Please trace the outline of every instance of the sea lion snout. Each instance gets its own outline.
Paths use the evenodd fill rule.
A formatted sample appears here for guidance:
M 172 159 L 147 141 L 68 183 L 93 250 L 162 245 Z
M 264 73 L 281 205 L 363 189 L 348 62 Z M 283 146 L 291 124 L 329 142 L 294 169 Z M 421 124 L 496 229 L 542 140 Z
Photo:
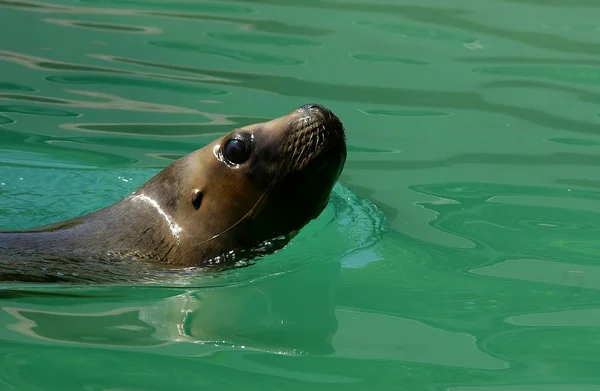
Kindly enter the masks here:
M 341 121 L 332 111 L 321 105 L 315 104 L 306 104 L 295 109 L 287 115 L 270 123 L 267 129 L 275 135 L 270 141 L 272 145 L 276 145 L 280 152 L 270 155 L 262 155 L 260 159 L 262 165 L 256 164 L 255 167 L 269 167 L 271 171 L 268 201 L 266 203 L 275 216 L 280 216 L 276 225 L 284 231 L 298 230 L 311 220 L 317 217 L 327 205 L 332 190 L 344 167 L 347 155 L 345 129 Z
M 309 120 L 317 121 L 321 121 L 328 126 L 334 129 L 334 130 L 343 131 L 343 127 L 339 119 L 332 111 L 325 107 L 321 105 L 317 104 L 306 104 L 297 108 L 296 112 L 305 118 Z
M 321 105 L 315 104 L 306 104 L 298 108 L 292 113 L 293 119 L 287 130 L 287 139 L 282 145 L 284 156 L 289 159 L 290 171 L 305 171 L 308 175 L 313 174 L 316 166 L 330 165 L 337 169 L 344 165 L 346 157 L 345 129 L 339 118 L 330 110 Z M 339 176 L 334 174 L 336 180 Z
M 314 104 L 313 103 L 309 104 L 306 104 L 299 107 L 298 110 L 308 110 L 313 109 L 324 112 L 330 110 L 328 110 L 323 106 L 318 104 Z

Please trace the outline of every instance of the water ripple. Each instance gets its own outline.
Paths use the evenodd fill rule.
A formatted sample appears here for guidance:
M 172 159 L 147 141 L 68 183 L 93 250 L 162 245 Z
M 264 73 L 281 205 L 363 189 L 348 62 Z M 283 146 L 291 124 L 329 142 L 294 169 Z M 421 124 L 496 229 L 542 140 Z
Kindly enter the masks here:
M 468 33 L 478 36 L 485 35 L 507 39 L 533 47 L 566 53 L 575 53 L 596 56 L 600 51 L 600 44 L 593 42 L 585 42 L 558 35 L 527 31 L 514 28 L 505 28 L 493 26 L 492 24 L 480 22 L 475 18 L 471 17 L 473 13 L 466 9 L 457 7 L 388 4 L 356 3 L 345 3 L 322 0 L 307 0 L 302 3 L 303 7 L 341 11 L 351 11 L 366 14 L 386 14 L 403 17 L 411 21 L 436 26 L 437 31 L 442 27 L 455 29 L 464 33 Z M 277 0 L 231 0 L 239 2 L 281 5 Z M 421 34 L 430 34 L 435 28 L 427 29 L 418 27 L 414 29 Z M 283 6 L 292 7 L 296 5 L 287 3 Z M 511 12 L 515 12 L 513 3 Z M 450 34 L 449 36 L 456 37 L 457 35 Z
M 158 123 L 154 122 L 150 123 L 80 123 L 62 124 L 62 128 L 74 131 L 102 134 L 149 136 L 157 137 L 164 136 L 171 138 L 197 136 L 204 136 L 213 139 L 229 131 L 235 127 L 240 127 L 254 123 L 267 121 L 267 118 L 219 115 L 210 113 L 202 113 L 206 121 L 199 120 L 192 123 Z
M 118 24 L 101 22 L 95 22 L 80 20 L 59 19 L 51 18 L 46 18 L 44 21 L 66 27 L 82 28 L 96 30 L 109 31 L 121 33 L 150 34 L 158 34 L 162 33 L 161 29 L 153 27 Z
M 304 38 L 287 37 L 276 34 L 269 35 L 246 33 L 206 33 L 209 37 L 232 42 L 240 43 L 248 45 L 268 45 L 284 47 L 303 46 L 314 46 L 318 47 L 323 45 L 318 42 Z
M 229 92 L 222 89 L 211 87 L 207 87 L 189 84 L 175 83 L 170 80 L 165 81 L 158 79 L 137 79 L 130 76 L 114 76 L 86 74 L 84 75 L 59 75 L 46 77 L 45 80 L 50 82 L 68 85 L 100 85 L 107 86 L 116 85 L 121 86 L 140 87 L 148 89 L 184 92 L 192 93 L 200 97 L 214 98 L 215 97 L 229 94 Z
M 188 67 L 120 57 L 103 57 L 107 60 L 125 63 L 142 65 L 165 70 L 169 69 L 186 72 L 196 75 L 211 76 L 212 80 L 204 80 L 205 83 L 226 85 L 231 84 L 240 84 L 247 88 L 274 93 L 283 96 L 288 96 L 318 99 L 325 101 L 375 103 L 385 105 L 394 105 L 412 107 L 423 107 L 450 108 L 502 114 L 511 117 L 547 127 L 575 132 L 597 134 L 597 126 L 594 122 L 571 119 L 552 113 L 516 105 L 500 103 L 490 103 L 484 100 L 481 94 L 472 92 L 456 91 L 433 91 L 403 88 L 342 85 L 336 85 L 290 77 Z
M 245 30 L 254 30 L 267 33 L 279 33 L 292 34 L 304 36 L 318 36 L 329 35 L 331 32 L 327 29 L 298 26 L 274 20 L 259 20 L 226 16 L 212 15 L 190 12 L 174 12 L 143 10 L 120 8 L 104 8 L 73 6 L 55 4 L 51 4 L 30 0 L 0 0 L 0 7 L 4 7 L 42 13 L 78 14 L 93 15 L 109 15 L 132 16 L 138 15 L 153 16 L 165 18 L 185 19 L 232 23 L 238 25 Z
M 1 381 L 5 388 L 27 389 L 70 386 L 81 389 L 199 387 L 305 389 L 308 381 L 319 388 L 441 390 L 591 389 L 599 383 L 594 330 L 600 299 L 597 283 L 600 226 L 599 125 L 597 3 L 590 0 L 516 0 L 461 2 L 306 0 L 300 3 L 263 0 L 194 1 L 138 0 L 0 0 L 0 23 L 7 38 L 0 46 L 0 211 L 3 226 L 26 227 L 63 219 L 114 202 L 171 161 L 236 127 L 272 118 L 307 102 L 324 103 L 341 116 L 348 134 L 348 160 L 328 209 L 287 248 L 249 267 L 198 277 L 196 270 L 162 273 L 144 287 L 23 286 L 0 290 Z M 74 356 L 79 364 L 77 374 L 69 368 Z
M 12 100 L 22 102 L 33 102 L 60 105 L 76 108 L 87 108 L 102 109 L 156 112 L 198 114 L 199 112 L 193 109 L 189 109 L 170 105 L 165 105 L 149 102 L 129 100 L 115 95 L 91 91 L 73 90 L 64 90 L 75 95 L 80 95 L 103 100 L 104 101 L 93 101 L 66 99 L 58 99 L 36 95 L 13 94 L 7 93 L 0 93 L 0 100 Z
M 4 82 L 0 81 L 0 90 L 11 91 L 32 92 L 37 91 L 33 88 L 26 86 L 10 82 Z
M 156 47 L 201 54 L 208 54 L 220 56 L 243 62 L 259 64 L 282 65 L 299 65 L 306 62 L 292 57 L 271 55 L 239 49 L 228 49 L 221 47 L 206 45 L 193 44 L 180 42 L 154 41 L 149 41 L 148 44 Z
M 428 62 L 414 59 L 410 59 L 402 57 L 390 55 L 377 54 L 363 53 L 351 53 L 350 56 L 358 60 L 370 62 L 381 62 L 400 63 L 410 65 L 426 65 L 431 64 Z
M 52 109 L 38 106 L 28 105 L 0 105 L 0 112 L 5 113 L 10 113 L 32 115 L 50 116 L 65 117 L 76 117 L 80 116 L 80 114 L 73 112 L 56 109 Z M 2 99 L 1 95 L 0 99 Z

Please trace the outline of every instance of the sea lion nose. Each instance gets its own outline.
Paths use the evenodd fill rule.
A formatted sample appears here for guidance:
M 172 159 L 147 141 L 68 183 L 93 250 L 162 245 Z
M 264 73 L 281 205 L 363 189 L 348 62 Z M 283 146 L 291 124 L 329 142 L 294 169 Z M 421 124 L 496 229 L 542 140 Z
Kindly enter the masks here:
M 324 106 L 317 104 L 306 104 L 301 106 L 297 109 L 302 110 L 308 110 L 312 109 L 313 110 L 317 110 L 322 112 L 326 112 L 327 110 Z

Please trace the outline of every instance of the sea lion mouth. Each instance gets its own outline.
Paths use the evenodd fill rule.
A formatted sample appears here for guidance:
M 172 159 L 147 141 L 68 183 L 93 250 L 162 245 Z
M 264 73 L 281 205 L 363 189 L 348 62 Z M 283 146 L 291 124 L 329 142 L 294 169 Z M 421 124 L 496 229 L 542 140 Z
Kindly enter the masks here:
M 342 166 L 346 158 L 345 137 L 345 132 L 342 122 L 333 112 L 318 104 L 307 104 L 296 109 L 296 118 L 290 123 L 285 141 L 282 146 L 282 154 L 288 161 L 288 171 L 304 171 L 310 166 L 321 166 L 326 165 L 330 162 Z

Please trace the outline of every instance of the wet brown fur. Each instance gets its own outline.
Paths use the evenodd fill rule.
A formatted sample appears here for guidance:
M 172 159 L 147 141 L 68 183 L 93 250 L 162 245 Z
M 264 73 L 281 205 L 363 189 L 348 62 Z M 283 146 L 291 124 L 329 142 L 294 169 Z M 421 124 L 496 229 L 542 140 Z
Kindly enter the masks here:
M 340 174 L 346 159 L 345 133 L 342 124 L 334 114 L 320 106 L 306 106 L 297 109 L 282 117 L 233 130 L 210 144 L 175 161 L 123 200 L 95 212 L 66 221 L 25 231 L 0 232 L 0 261 L 2 256 L 65 257 L 72 259 L 95 257 L 112 259 L 135 258 L 181 266 L 200 266 L 226 253 L 249 248 L 269 239 L 297 231 L 321 213 Z M 249 160 L 238 166 L 231 166 L 222 159 L 222 146 L 238 132 L 250 133 L 253 138 L 253 151 Z M 149 202 L 150 198 L 182 229 L 178 237 L 174 236 L 165 218 Z M 202 201 L 199 209 L 195 210 L 191 201 L 195 190 L 202 191 Z

